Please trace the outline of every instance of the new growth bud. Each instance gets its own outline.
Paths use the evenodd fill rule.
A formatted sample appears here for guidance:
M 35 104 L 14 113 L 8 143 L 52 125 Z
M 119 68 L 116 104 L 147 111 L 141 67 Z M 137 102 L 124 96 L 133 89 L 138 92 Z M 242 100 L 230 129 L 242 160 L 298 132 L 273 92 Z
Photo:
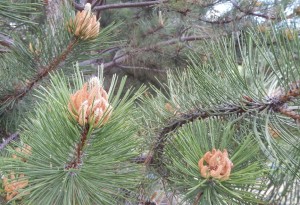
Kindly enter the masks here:
M 213 149 L 212 152 L 206 152 L 204 156 L 199 160 L 198 164 L 201 176 L 205 178 L 210 178 L 210 177 L 224 181 L 224 180 L 228 180 L 230 175 L 233 164 L 228 157 L 228 154 L 226 149 L 224 149 L 222 153 L 220 150 Z M 205 161 L 206 165 L 203 165 Z
M 108 101 L 108 95 L 101 85 L 99 78 L 95 77 L 89 80 L 89 82 L 84 84 L 82 89 L 78 91 L 70 96 L 70 101 L 68 105 L 68 109 L 73 117 L 74 117 L 79 124 L 83 126 L 88 123 L 93 127 L 99 127 L 107 122 L 111 114 L 112 108 Z M 99 123 L 102 119 L 102 121 L 99 125 Z
M 87 3 L 85 6 L 84 10 L 80 12 L 80 11 L 76 13 L 75 19 L 71 19 L 68 24 L 68 32 L 79 38 L 84 40 L 96 38 L 99 34 L 100 24 L 97 20 L 95 15 L 91 12 L 91 4 Z

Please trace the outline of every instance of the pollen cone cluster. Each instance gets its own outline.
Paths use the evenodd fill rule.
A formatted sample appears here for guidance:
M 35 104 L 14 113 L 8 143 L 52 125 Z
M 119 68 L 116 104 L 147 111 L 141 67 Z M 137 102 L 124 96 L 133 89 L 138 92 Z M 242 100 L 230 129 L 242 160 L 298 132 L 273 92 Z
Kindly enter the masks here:
M 206 152 L 206 154 L 199 160 L 198 164 L 201 176 L 205 178 L 210 178 L 210 177 L 221 180 L 228 180 L 230 175 L 233 164 L 228 157 L 228 154 L 226 149 L 224 149 L 222 153 L 220 150 L 213 149 L 212 152 Z M 205 161 L 206 165 L 203 165 Z
M 19 174 L 18 178 L 17 179 L 14 173 L 15 172 L 11 172 L 9 176 L 9 178 L 4 176 L 3 179 L 3 184 L 4 190 L 6 193 L 6 200 L 8 201 L 12 199 L 14 197 L 19 194 L 19 190 L 25 188 L 28 184 L 28 179 L 26 179 L 24 174 Z M 31 148 L 29 145 L 25 144 L 22 148 L 17 148 L 15 149 L 18 153 L 26 155 L 31 155 Z M 16 159 L 20 159 L 24 162 L 28 161 L 24 158 L 17 157 L 16 155 L 12 155 L 12 158 Z
M 78 11 L 76 15 L 75 19 L 71 19 L 68 24 L 68 29 L 69 33 L 71 33 L 75 36 L 79 38 L 84 40 L 96 38 L 99 33 L 100 25 L 100 24 L 97 20 L 95 15 L 91 13 L 91 4 L 87 3 L 84 10 L 82 11 Z
M 89 82 L 84 84 L 82 89 L 79 90 L 75 93 L 71 95 L 69 103 L 68 108 L 71 114 L 76 120 L 79 124 L 83 126 L 88 123 L 93 127 L 99 127 L 107 122 L 111 114 L 112 108 L 108 101 L 108 95 L 106 91 L 102 87 L 98 78 L 94 77 L 89 80 Z
M 10 175 L 10 179 L 9 179 L 5 177 L 3 178 L 3 182 L 4 190 L 6 193 L 6 200 L 8 201 L 10 200 L 18 194 L 19 194 L 19 190 L 27 186 L 28 184 L 28 180 L 26 179 L 25 178 L 24 174 L 20 174 L 18 178 L 16 180 L 16 177 L 14 173 L 11 173 Z

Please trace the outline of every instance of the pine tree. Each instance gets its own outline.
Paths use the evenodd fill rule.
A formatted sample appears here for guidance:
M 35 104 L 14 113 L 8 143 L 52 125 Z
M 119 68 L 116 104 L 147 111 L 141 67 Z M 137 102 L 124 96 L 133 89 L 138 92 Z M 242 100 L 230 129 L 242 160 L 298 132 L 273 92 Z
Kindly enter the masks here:
M 299 6 L 296 1 L 279 1 L 271 4 L 266 1 L 174 1 L 106 2 L 101 0 L 75 1 L 56 1 L 22 0 L 14 2 L 3 0 L 0 6 L 0 136 L 4 141 L 0 144 L 1 204 L 72 204 L 76 205 L 103 204 L 294 204 L 300 203 L 299 177 L 300 156 L 299 139 L 299 65 L 300 40 L 298 36 Z M 113 68 L 139 78 L 148 78 L 149 85 L 129 87 L 125 77 L 114 75 L 110 80 L 108 70 Z M 213 10 L 219 3 L 227 3 L 228 11 L 216 16 Z

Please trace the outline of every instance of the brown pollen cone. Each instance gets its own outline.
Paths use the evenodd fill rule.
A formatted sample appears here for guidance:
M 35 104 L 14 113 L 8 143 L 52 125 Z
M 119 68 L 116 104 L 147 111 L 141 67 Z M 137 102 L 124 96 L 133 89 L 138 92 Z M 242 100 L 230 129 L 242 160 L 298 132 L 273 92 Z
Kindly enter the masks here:
M 210 178 L 210 177 L 221 180 L 228 180 L 230 175 L 233 164 L 228 157 L 228 154 L 226 149 L 224 149 L 222 153 L 220 150 L 213 149 L 212 152 L 206 152 L 204 156 L 199 160 L 198 165 L 200 172 L 201 176 L 205 178 Z M 205 161 L 206 165 L 203 165 Z
M 24 174 L 20 174 L 17 180 L 13 171 L 10 175 L 10 179 L 9 179 L 5 177 L 3 178 L 3 182 L 4 190 L 6 193 L 6 200 L 8 201 L 10 200 L 18 194 L 19 194 L 19 189 L 21 189 L 27 186 L 28 184 L 28 179 L 24 179 Z
M 3 179 L 3 184 L 4 190 L 6 193 L 6 200 L 8 201 L 10 200 L 18 194 L 19 194 L 19 189 L 21 189 L 27 186 L 28 184 L 28 179 L 26 179 L 24 174 L 19 174 L 18 178 L 16 179 L 14 172 L 11 172 L 9 178 L 4 176 Z M 26 156 L 32 155 L 31 154 L 31 150 L 32 150 L 31 146 L 25 144 L 21 147 L 22 148 L 18 147 L 14 150 L 17 150 L 15 151 Z M 14 154 L 13 153 L 12 158 L 17 159 L 21 159 L 21 161 L 26 162 L 27 160 L 28 159 L 18 157 L 18 156 Z
M 71 114 L 76 120 L 79 124 L 83 126 L 88 123 L 93 127 L 99 127 L 107 122 L 110 117 L 112 109 L 111 105 L 108 102 L 108 95 L 101 85 L 99 79 L 96 77 L 89 79 L 89 82 L 84 84 L 82 89 L 79 90 L 75 93 L 70 96 L 70 101 L 68 104 L 68 109 Z M 102 119 L 102 121 L 99 125 L 99 123 Z

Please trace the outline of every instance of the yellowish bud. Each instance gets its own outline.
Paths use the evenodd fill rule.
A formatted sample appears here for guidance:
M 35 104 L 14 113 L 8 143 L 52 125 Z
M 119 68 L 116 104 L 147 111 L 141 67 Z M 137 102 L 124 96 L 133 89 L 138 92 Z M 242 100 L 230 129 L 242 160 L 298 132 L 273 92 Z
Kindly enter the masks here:
M 68 29 L 69 33 L 71 33 L 75 36 L 79 38 L 84 40 L 96 38 L 98 36 L 100 28 L 100 24 L 97 20 L 95 15 L 91 12 L 91 4 L 87 3 L 84 10 L 80 12 L 77 12 L 75 19 L 71 19 L 68 24 Z

